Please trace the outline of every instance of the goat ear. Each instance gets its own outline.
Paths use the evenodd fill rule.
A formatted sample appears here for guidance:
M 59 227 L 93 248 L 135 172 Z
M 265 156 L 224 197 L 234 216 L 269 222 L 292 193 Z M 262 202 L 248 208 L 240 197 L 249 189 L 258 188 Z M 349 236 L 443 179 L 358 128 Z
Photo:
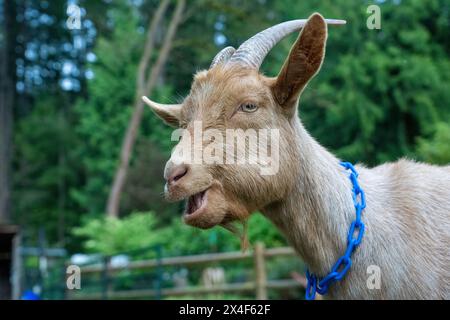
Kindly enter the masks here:
M 157 116 L 161 118 L 164 122 L 173 127 L 179 127 L 179 121 L 181 112 L 182 104 L 161 104 L 154 102 L 147 98 L 148 97 L 143 96 L 142 99 L 156 114 Z
M 283 66 L 272 88 L 273 93 L 275 98 L 280 105 L 284 107 L 296 107 L 297 98 L 308 82 L 320 69 L 325 53 L 325 47 L 327 35 L 327 26 L 323 17 L 319 13 L 314 13 L 309 18 L 302 30 L 297 40 L 291 49 L 290 53 Z

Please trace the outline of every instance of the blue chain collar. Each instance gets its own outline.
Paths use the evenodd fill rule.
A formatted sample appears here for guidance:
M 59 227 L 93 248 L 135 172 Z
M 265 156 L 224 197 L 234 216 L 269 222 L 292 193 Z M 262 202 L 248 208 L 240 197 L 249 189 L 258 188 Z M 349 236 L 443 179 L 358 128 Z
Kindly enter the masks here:
M 349 177 L 353 185 L 352 192 L 353 201 L 356 211 L 356 219 L 351 223 L 348 234 L 347 241 L 347 248 L 344 255 L 339 258 L 332 268 L 330 273 L 320 280 L 318 279 L 316 275 L 310 273 L 309 270 L 306 271 L 307 285 L 305 296 L 306 300 L 315 300 L 316 292 L 322 295 L 326 294 L 330 286 L 334 281 L 338 281 L 342 279 L 350 268 L 352 264 L 351 256 L 357 246 L 361 243 L 365 228 L 364 224 L 361 220 L 361 213 L 366 206 L 365 195 L 358 182 L 358 173 L 350 162 L 339 162 L 345 169 L 350 170 L 350 175 Z M 360 197 L 360 202 L 358 202 L 358 194 Z

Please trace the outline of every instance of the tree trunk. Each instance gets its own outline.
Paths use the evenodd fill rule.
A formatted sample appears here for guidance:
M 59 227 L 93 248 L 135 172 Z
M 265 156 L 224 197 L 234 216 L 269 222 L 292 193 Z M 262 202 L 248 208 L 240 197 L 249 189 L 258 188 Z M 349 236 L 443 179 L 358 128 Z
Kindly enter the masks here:
M 113 183 L 108 200 L 106 209 L 108 216 L 118 217 L 120 205 L 121 194 L 125 183 L 130 160 L 144 108 L 144 104 L 141 100 L 141 96 L 145 94 L 150 94 L 166 62 L 179 24 L 180 24 L 185 5 L 185 0 L 178 0 L 176 8 L 171 20 L 160 51 L 157 60 L 151 69 L 147 78 L 145 80 L 146 71 L 154 46 L 154 40 L 157 29 L 168 5 L 168 1 L 161 2 L 152 20 L 150 28 L 147 38 L 143 56 L 140 63 L 137 78 L 137 86 L 134 107 L 134 111 L 130 120 L 122 146 L 119 165 L 115 175 Z
M 3 39 L 0 49 L 0 224 L 9 223 L 11 214 L 11 173 L 12 141 L 13 109 L 15 91 L 15 59 L 14 48 L 15 38 L 14 34 L 15 16 L 16 18 L 14 1 L 3 1 Z

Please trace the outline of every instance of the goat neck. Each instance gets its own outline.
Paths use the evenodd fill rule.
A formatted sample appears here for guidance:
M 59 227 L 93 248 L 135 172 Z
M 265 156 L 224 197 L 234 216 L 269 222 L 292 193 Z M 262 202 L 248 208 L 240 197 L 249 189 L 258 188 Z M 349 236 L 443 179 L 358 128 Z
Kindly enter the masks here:
M 351 221 L 354 211 L 351 194 L 351 185 L 345 171 L 340 165 L 338 159 L 314 140 L 304 128 L 296 117 L 292 124 L 296 137 L 296 153 L 292 160 L 296 165 L 295 172 L 297 172 L 293 186 L 284 199 L 266 206 L 262 211 L 264 215 L 277 225 L 307 264 L 311 271 L 319 275 L 325 275 L 339 256 L 345 251 L 347 229 Z

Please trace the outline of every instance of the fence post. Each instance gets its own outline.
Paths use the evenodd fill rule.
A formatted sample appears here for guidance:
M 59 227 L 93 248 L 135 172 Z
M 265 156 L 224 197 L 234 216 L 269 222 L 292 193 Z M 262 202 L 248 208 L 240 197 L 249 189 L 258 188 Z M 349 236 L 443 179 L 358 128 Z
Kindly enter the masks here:
M 158 300 L 162 299 L 162 287 L 163 269 L 161 265 L 162 259 L 162 247 L 161 245 L 157 245 L 155 249 L 156 251 L 156 257 L 157 261 L 156 274 L 157 274 L 156 285 L 155 296 L 156 300 Z
M 20 299 L 23 292 L 24 286 L 24 270 L 23 263 L 24 257 L 22 252 L 22 233 L 18 232 L 13 239 L 12 262 L 12 299 L 16 300 Z
M 267 289 L 266 284 L 267 280 L 266 278 L 265 261 L 264 252 L 265 248 L 263 242 L 256 242 L 254 250 L 255 274 L 255 283 L 256 299 L 261 300 L 267 300 Z

